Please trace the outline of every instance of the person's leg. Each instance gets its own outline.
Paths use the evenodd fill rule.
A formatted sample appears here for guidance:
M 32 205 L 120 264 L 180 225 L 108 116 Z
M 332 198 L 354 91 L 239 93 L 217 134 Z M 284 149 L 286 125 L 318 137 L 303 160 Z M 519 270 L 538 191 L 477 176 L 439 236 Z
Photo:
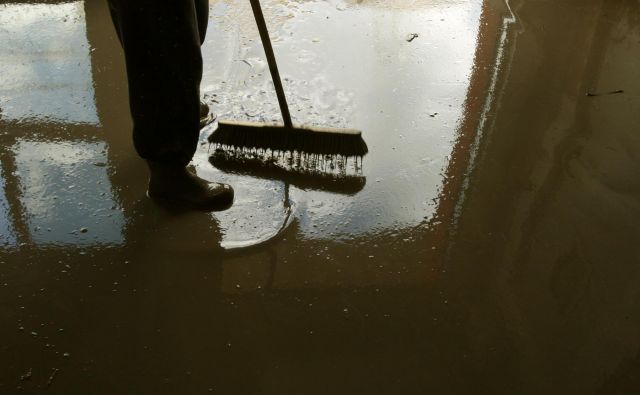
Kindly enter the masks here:
M 155 1 L 151 0 L 111 0 L 113 12 L 125 54 L 129 86 L 131 111 L 134 123 L 134 145 L 141 157 L 151 161 L 187 165 L 195 151 L 199 132 L 198 124 L 199 118 L 199 87 L 202 70 L 202 60 L 200 50 L 200 37 L 196 19 L 194 0 Z
M 151 173 L 149 191 L 151 197 L 168 199 L 205 208 L 229 205 L 233 198 L 232 188 L 218 184 L 210 184 L 188 173 L 185 168 L 195 152 L 199 135 L 200 113 L 199 87 L 202 74 L 202 59 L 200 48 L 206 29 L 206 21 L 202 16 L 204 11 L 197 11 L 202 5 L 200 0 L 178 0 L 166 1 L 144 0 L 109 0 L 115 26 L 124 49 L 129 85 L 130 106 L 134 125 L 134 145 L 139 155 L 148 161 Z
M 201 45 L 204 44 L 208 23 L 209 15 L 209 0 L 194 0 L 195 2 L 196 11 L 198 27 L 199 34 L 200 40 Z

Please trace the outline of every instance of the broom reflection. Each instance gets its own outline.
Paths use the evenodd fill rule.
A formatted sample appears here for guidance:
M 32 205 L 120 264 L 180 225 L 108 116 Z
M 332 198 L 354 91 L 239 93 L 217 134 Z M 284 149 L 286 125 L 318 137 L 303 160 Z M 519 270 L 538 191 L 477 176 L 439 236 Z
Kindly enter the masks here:
M 293 222 L 295 217 L 296 205 L 290 198 L 290 186 L 307 191 L 311 190 L 346 195 L 354 195 L 361 191 L 366 184 L 366 178 L 363 174 L 363 158 L 336 155 L 307 154 L 295 152 L 288 152 L 254 149 L 237 149 L 217 146 L 209 158 L 209 162 L 216 168 L 224 173 L 240 176 L 246 176 L 264 180 L 281 182 L 283 195 L 282 204 L 284 210 L 282 221 L 278 228 L 274 233 L 255 239 L 243 241 L 222 241 L 221 246 L 226 249 L 231 249 L 262 246 L 279 239 Z

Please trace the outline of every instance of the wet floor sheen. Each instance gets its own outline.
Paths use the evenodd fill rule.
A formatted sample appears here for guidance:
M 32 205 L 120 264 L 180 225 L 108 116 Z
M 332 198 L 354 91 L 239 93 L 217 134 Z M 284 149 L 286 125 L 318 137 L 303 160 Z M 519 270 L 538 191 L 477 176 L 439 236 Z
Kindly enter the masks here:
M 370 149 L 359 175 L 366 184 L 361 191 L 346 197 L 344 193 L 327 193 L 319 188 L 290 186 L 290 196 L 301 235 L 307 238 L 332 239 L 351 239 L 386 231 L 416 227 L 434 216 L 437 195 L 442 187 L 442 171 L 455 142 L 457 121 L 461 118 L 472 69 L 481 5 L 477 0 L 418 4 L 413 6 L 332 2 L 274 2 L 267 13 L 294 121 L 301 124 L 356 128 L 362 130 Z M 205 48 L 206 69 L 202 92 L 222 119 L 279 121 L 279 110 L 255 27 L 251 24 L 251 11 L 248 2 L 213 3 L 213 23 Z M 252 177 L 229 177 L 217 174 L 203 158 L 202 175 L 213 178 L 222 178 L 241 188 L 241 195 L 251 195 L 249 199 L 240 199 L 231 210 L 217 217 L 224 232 L 223 244 L 258 239 L 265 232 L 277 230 L 282 212 L 283 183 L 278 180 L 260 184 Z M 258 205 L 266 205 L 249 220 L 258 230 L 248 229 L 242 217 Z M 410 34 L 419 35 L 409 42 Z M 354 171 L 352 163 L 346 171 Z
M 638 181 L 640 57 L 640 6 L 633 0 L 531 0 L 263 1 L 264 8 L 294 120 L 303 124 L 361 129 L 370 151 L 361 162 L 323 163 L 324 170 L 348 174 L 350 181 L 231 170 L 210 160 L 213 148 L 205 141 L 215 124 L 204 129 L 192 167 L 201 177 L 233 183 L 237 200 L 229 211 L 211 214 L 168 211 L 154 206 L 145 196 L 146 168 L 132 148 L 122 55 L 103 0 L 88 2 L 0 2 L 0 347 L 0 393 L 116 394 L 123 393 L 320 394 L 624 394 L 640 392 L 640 247 L 640 185 Z M 248 1 L 212 0 L 201 94 L 221 119 L 279 121 L 279 112 Z

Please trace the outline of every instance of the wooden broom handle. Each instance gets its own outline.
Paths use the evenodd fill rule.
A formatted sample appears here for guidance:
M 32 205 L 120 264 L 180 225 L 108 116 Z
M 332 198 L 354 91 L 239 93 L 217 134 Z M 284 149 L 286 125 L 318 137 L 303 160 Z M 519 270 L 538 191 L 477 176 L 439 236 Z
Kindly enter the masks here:
M 250 0 L 251 5 L 266 56 L 271 75 L 275 88 L 279 104 L 285 127 L 292 128 L 292 122 L 283 87 L 281 81 L 274 53 L 269 36 L 266 23 L 262 11 L 259 0 Z

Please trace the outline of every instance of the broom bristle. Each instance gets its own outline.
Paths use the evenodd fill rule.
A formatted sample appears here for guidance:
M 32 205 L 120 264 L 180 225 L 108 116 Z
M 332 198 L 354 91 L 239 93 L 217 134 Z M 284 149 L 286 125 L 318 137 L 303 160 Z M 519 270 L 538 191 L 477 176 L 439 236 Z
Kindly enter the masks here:
M 345 129 L 306 127 L 296 127 L 290 128 L 279 125 L 247 122 L 220 121 L 217 128 L 209 137 L 209 142 L 228 147 L 233 147 L 237 149 L 260 149 L 276 151 L 329 155 L 339 155 L 347 157 L 362 157 L 368 153 L 368 149 L 360 131 L 352 129 Z
M 328 159 L 321 155 L 316 154 L 308 155 L 271 155 L 271 153 L 248 152 L 239 150 L 226 151 L 222 149 L 216 149 L 209 158 L 209 162 L 218 169 L 227 173 L 241 175 L 246 175 L 263 179 L 284 181 L 303 190 L 314 190 L 351 195 L 355 194 L 363 189 L 366 183 L 366 177 L 362 176 L 361 171 L 357 164 L 357 159 L 352 162 L 354 174 L 348 174 L 349 159 L 344 157 Z

